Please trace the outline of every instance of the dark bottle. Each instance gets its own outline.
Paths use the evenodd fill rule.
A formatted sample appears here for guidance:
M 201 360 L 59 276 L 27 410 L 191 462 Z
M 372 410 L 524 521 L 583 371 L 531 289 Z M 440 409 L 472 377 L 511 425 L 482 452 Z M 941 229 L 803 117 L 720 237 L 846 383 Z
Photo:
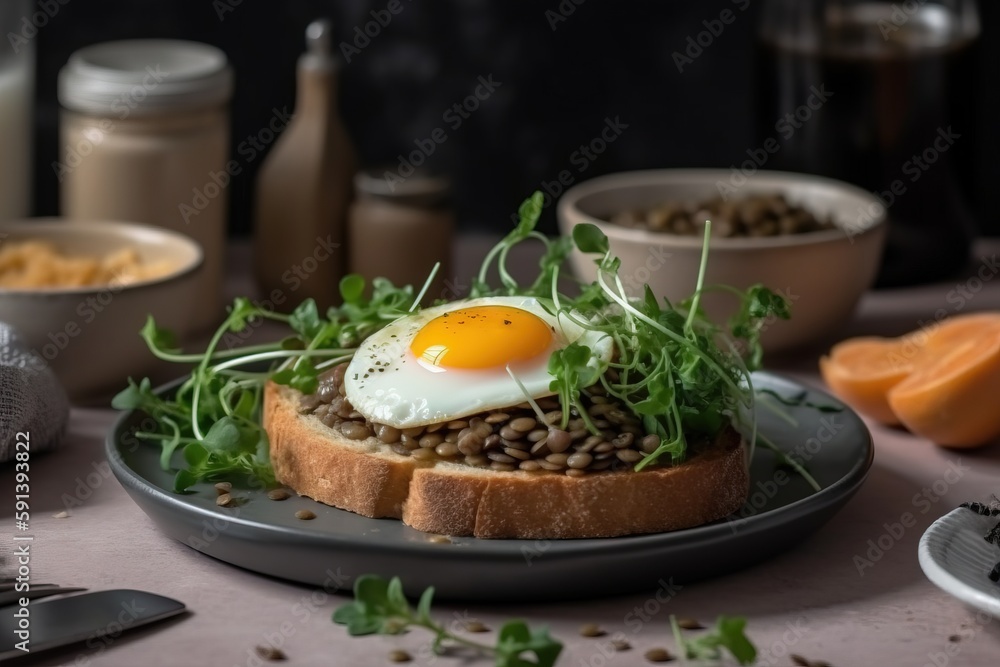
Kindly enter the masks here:
M 351 180 L 356 169 L 354 148 L 337 112 L 337 91 L 340 67 L 332 54 L 332 28 L 327 20 L 318 20 L 308 25 L 306 33 L 307 52 L 300 57 L 298 64 L 295 115 L 268 154 L 257 175 L 256 186 L 254 245 L 255 276 L 264 295 L 292 292 L 292 306 L 305 298 L 314 298 L 322 311 L 340 301 L 339 283 L 346 270 L 345 233 L 347 211 L 351 200 Z
M 767 168 L 816 173 L 854 183 L 875 193 L 886 207 L 889 219 L 889 235 L 878 280 L 880 286 L 912 284 L 947 278 L 967 264 L 971 242 L 977 232 L 972 205 L 976 93 L 975 89 L 979 20 L 973 0 L 934 0 L 918 3 L 854 2 L 847 0 L 770 0 L 764 5 L 757 45 L 757 125 L 760 142 L 774 137 L 780 148 L 768 157 Z

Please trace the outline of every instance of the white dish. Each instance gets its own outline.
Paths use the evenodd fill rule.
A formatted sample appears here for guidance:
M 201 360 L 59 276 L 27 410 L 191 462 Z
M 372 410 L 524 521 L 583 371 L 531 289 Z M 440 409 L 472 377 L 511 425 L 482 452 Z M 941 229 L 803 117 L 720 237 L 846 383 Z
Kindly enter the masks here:
M 942 589 L 965 603 L 995 616 L 1000 615 L 1000 584 L 990 580 L 987 575 L 1000 559 L 1000 547 L 983 539 L 986 532 L 1000 521 L 1000 517 L 981 516 L 966 508 L 958 508 L 934 522 L 922 536 L 918 549 L 919 563 L 928 579 Z

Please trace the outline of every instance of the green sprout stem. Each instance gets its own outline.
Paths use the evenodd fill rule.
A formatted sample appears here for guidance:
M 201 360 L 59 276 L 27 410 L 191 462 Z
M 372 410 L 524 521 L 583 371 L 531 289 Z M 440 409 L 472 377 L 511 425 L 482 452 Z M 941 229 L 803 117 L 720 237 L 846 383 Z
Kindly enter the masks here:
M 425 280 L 422 287 L 409 308 L 407 312 L 411 313 L 418 308 L 425 294 L 439 271 L 441 266 L 441 262 L 436 262 L 432 268 L 431 272 Z
M 526 400 L 534 411 L 540 424 L 546 424 L 545 416 L 540 407 L 520 379 L 516 375 L 508 363 L 505 367 L 506 371 L 516 384 Z
M 757 440 L 762 446 L 774 452 L 779 461 L 795 470 L 816 492 L 820 491 L 822 487 L 808 471 L 807 469 L 781 449 L 774 443 L 762 434 L 758 433 Z
M 685 330 L 691 331 L 698 309 L 707 267 L 711 233 L 711 220 L 706 220 L 698 274 L 695 290 L 691 304 L 685 324 Z

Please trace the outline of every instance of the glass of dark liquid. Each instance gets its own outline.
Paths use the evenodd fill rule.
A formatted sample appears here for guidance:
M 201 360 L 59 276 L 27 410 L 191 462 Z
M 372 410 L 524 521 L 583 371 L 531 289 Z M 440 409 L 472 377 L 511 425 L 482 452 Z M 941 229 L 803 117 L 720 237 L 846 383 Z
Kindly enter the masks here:
M 762 8 L 756 48 L 757 88 L 756 115 L 760 142 L 775 139 L 778 149 L 770 152 L 766 167 L 825 175 L 859 185 L 879 196 L 889 216 L 889 236 L 878 281 L 879 286 L 904 285 L 943 279 L 953 275 L 968 262 L 971 242 L 977 230 L 971 199 L 974 182 L 977 48 L 980 30 L 975 0 L 898 0 L 891 2 L 836 0 L 767 0 Z

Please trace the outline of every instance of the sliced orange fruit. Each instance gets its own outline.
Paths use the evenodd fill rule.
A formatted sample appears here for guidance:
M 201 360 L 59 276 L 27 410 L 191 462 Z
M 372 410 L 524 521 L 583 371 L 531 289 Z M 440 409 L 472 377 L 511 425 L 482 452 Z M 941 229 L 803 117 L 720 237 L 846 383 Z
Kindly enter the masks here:
M 924 354 L 913 372 L 889 391 L 887 398 L 892 411 L 909 430 L 944 446 L 961 448 L 981 445 L 1000 437 L 1000 410 L 995 403 L 1000 391 L 1000 323 L 986 323 L 940 347 L 938 355 Z M 926 350 L 933 345 L 931 336 Z
M 914 350 L 914 365 L 919 366 L 926 362 L 932 361 L 958 343 L 975 337 L 985 329 L 1000 327 L 1000 313 L 985 312 L 955 316 L 926 326 L 898 339 L 906 342 L 907 351 Z
M 894 425 L 901 423 L 886 399 L 889 391 L 913 372 L 913 359 L 916 355 L 916 351 L 909 353 L 909 347 L 916 344 L 896 339 L 876 337 L 860 337 L 846 340 L 834 346 L 828 355 L 819 359 L 822 378 L 835 394 L 858 411 L 886 424 Z
M 821 374 L 832 391 L 857 410 L 886 424 L 902 424 L 913 432 L 945 446 L 968 447 L 984 444 L 1000 436 L 1000 409 L 994 408 L 990 402 L 1000 388 L 1000 313 L 988 312 L 956 316 L 897 338 L 862 337 L 847 340 L 833 347 L 829 355 L 820 359 Z

